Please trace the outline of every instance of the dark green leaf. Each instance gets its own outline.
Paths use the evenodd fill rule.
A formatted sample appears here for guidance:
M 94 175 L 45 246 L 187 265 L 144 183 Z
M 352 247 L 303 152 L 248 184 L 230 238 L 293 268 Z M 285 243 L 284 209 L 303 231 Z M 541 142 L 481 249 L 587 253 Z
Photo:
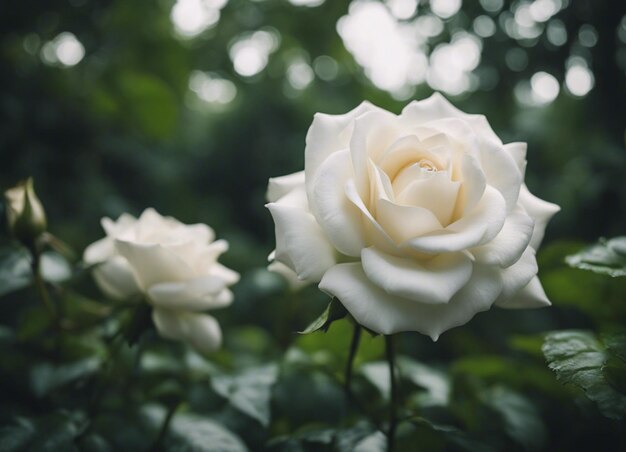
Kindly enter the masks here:
M 573 267 L 608 275 L 613 277 L 626 276 L 626 237 L 617 237 L 609 240 L 600 239 L 598 243 L 584 249 L 578 253 L 571 255 L 566 258 L 566 262 Z
M 180 452 L 244 452 L 248 450 L 240 438 L 223 426 L 205 417 L 186 413 L 182 413 L 174 416 L 165 443 L 165 449 Z
M 437 405 L 446 406 L 449 402 L 451 390 L 451 384 L 449 376 L 444 372 L 416 361 L 404 356 L 398 358 L 399 376 L 410 381 L 425 390 L 417 395 L 417 401 L 420 406 L 433 406 Z
M 73 420 L 65 414 L 61 413 L 38 418 L 15 418 L 12 423 L 4 427 L 0 428 L 0 451 L 7 452 L 29 450 L 46 452 L 73 451 L 77 449 L 73 442 L 79 431 Z
M 480 399 L 488 406 L 500 415 L 506 432 L 510 437 L 523 446 L 527 450 L 537 450 L 542 448 L 547 438 L 547 432 L 543 421 L 534 405 L 526 398 L 520 394 L 503 386 L 495 386 L 480 392 Z
M 556 372 L 558 379 L 564 383 L 573 384 L 583 389 L 588 398 L 596 402 L 600 410 L 605 416 L 616 419 L 622 418 L 626 412 L 626 397 L 615 390 L 607 381 L 602 371 L 604 365 L 607 359 L 607 355 L 604 348 L 593 334 L 588 331 L 556 331 L 547 335 L 542 350 L 548 362 L 550 368 Z
M 348 312 L 338 299 L 333 298 L 323 313 L 304 330 L 299 333 L 302 334 L 308 334 L 322 329 L 325 333 L 333 322 L 346 316 Z
M 418 428 L 416 438 L 419 444 L 423 444 L 428 442 L 428 434 L 433 435 L 440 441 L 440 447 L 430 446 L 427 450 L 460 450 L 470 452 L 494 452 L 493 448 L 470 437 L 464 432 L 453 426 L 445 425 L 433 422 L 424 418 L 418 417 L 409 420 Z
M 618 358 L 611 357 L 607 360 L 602 368 L 602 371 L 605 378 L 611 386 L 622 394 L 626 396 L 626 363 Z
M 611 354 L 626 362 L 626 333 L 621 332 L 619 333 L 608 334 L 603 336 L 603 341 L 606 347 Z
M 99 369 L 101 364 L 98 358 L 93 357 L 69 364 L 56 365 L 49 363 L 45 363 L 39 364 L 32 369 L 30 376 L 32 390 L 36 396 L 41 397 L 62 386 L 84 377 L 91 375 Z
M 272 364 L 266 366 L 251 368 L 235 376 L 217 376 L 211 379 L 211 383 L 212 387 L 218 394 L 227 399 L 233 407 L 253 418 L 257 420 L 264 426 L 268 426 L 271 418 L 270 409 L 270 399 L 272 387 L 276 381 L 278 374 L 278 369 L 276 365 Z

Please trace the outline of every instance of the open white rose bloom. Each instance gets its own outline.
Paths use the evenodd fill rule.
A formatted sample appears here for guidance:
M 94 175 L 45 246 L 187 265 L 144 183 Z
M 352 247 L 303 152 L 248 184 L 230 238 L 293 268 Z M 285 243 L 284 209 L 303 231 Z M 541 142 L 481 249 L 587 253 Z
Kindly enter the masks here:
M 221 345 L 221 331 L 216 318 L 201 312 L 227 306 L 233 301 L 233 295 L 228 287 L 238 281 L 240 275 L 217 262 L 218 257 L 228 249 L 228 243 L 223 240 L 214 241 L 215 235 L 212 229 L 203 224 L 186 225 L 170 217 L 163 217 L 153 209 L 146 209 L 138 219 L 125 213 L 116 222 L 106 217 L 101 220 L 106 237 L 92 244 L 85 250 L 84 261 L 88 264 L 97 264 L 93 271 L 94 277 L 100 288 L 110 297 L 124 299 L 141 293 L 153 308 L 153 321 L 160 335 L 170 339 L 186 341 L 201 352 L 211 352 Z
M 378 333 L 389 334 L 404 331 L 417 331 L 437 339 L 442 332 L 468 322 L 474 315 L 495 305 L 506 308 L 531 308 L 550 305 L 537 276 L 535 252 L 543 237 L 546 224 L 559 208 L 532 195 L 524 184 L 526 143 L 502 144 L 483 115 L 464 114 L 437 93 L 427 99 L 409 104 L 398 116 L 365 102 L 345 115 L 316 114 L 307 136 L 304 171 L 270 180 L 268 191 L 269 209 L 275 222 L 276 240 L 275 260 L 290 268 L 302 281 L 319 282 L 320 289 L 340 300 L 357 322 Z

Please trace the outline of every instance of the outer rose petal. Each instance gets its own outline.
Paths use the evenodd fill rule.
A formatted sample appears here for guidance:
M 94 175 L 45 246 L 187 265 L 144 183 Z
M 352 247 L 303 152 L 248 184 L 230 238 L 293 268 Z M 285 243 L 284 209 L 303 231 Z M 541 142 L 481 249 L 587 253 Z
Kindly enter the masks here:
M 87 264 L 92 265 L 98 263 L 103 262 L 114 254 L 116 253 L 114 242 L 114 240 L 109 237 L 105 237 L 89 245 L 85 250 L 83 257 L 83 261 Z
M 285 279 L 291 290 L 296 291 L 308 285 L 309 282 L 298 279 L 297 274 L 290 268 L 284 264 L 277 261 L 272 261 L 268 266 L 268 270 L 272 272 L 276 273 L 280 275 Z
M 266 205 L 272 215 L 275 223 L 276 241 L 276 260 L 281 262 L 293 269 L 301 280 L 319 281 L 326 270 L 335 264 L 335 250 L 325 237 L 324 233 L 316 221 L 314 216 L 302 207 L 295 207 L 301 202 L 305 202 L 306 198 L 302 192 L 303 201 L 295 200 L 297 193 L 293 191 L 293 195 L 284 197 L 275 203 L 270 203 Z
M 502 284 L 499 272 L 493 268 L 474 264 L 471 280 L 446 304 L 430 305 L 400 297 L 390 295 L 369 281 L 359 262 L 334 265 L 325 275 L 319 285 L 320 289 L 338 298 L 354 318 L 362 325 L 380 334 L 392 334 L 404 331 L 416 331 L 430 336 L 433 340 L 437 340 L 440 334 L 449 329 L 466 323 L 477 313 L 489 309 L 501 290 Z
M 187 263 L 164 247 L 158 244 L 150 245 L 138 244 L 120 240 L 115 241 L 117 250 L 128 261 L 136 276 L 139 285 L 142 289 L 146 290 L 153 285 L 165 281 L 174 282 L 187 280 L 194 273 Z
M 516 163 L 523 178 L 525 174 L 526 166 L 527 143 L 523 142 L 513 142 L 504 145 L 503 147 L 506 152 L 508 152 Z
M 485 137 L 497 143 L 501 142 L 483 115 L 469 114 L 458 109 L 439 93 L 435 92 L 429 98 L 419 101 L 413 101 L 404 108 L 400 116 L 403 123 L 409 126 L 413 126 L 423 124 L 435 120 L 445 118 L 461 118 L 470 124 L 476 133 Z
M 220 347 L 222 337 L 221 330 L 217 321 L 211 316 L 204 314 L 190 313 L 159 308 L 154 308 L 152 316 L 153 320 L 159 334 L 165 338 L 189 342 L 195 349 L 202 353 L 209 353 L 215 351 Z
M 499 304 L 500 307 L 510 309 L 518 309 L 539 308 L 549 306 L 551 305 L 540 282 L 538 277 L 535 276 L 530 282 L 503 304 Z
M 522 211 L 516 211 L 508 216 L 501 231 L 493 240 L 486 244 L 470 250 L 478 262 L 490 265 L 498 265 L 504 268 L 509 267 L 517 261 L 528 246 L 533 232 L 534 220 Z
M 120 256 L 115 256 L 96 266 L 93 270 L 93 276 L 101 290 L 106 294 L 112 298 L 121 300 L 127 299 L 140 292 L 140 289 L 137 283 L 132 269 L 126 260 Z
M 535 250 L 538 248 L 543 238 L 545 232 L 545 228 L 548 222 L 560 209 L 558 205 L 542 200 L 531 194 L 525 184 L 523 184 L 520 190 L 519 203 L 535 221 L 535 226 L 530 244 Z
M 472 272 L 472 264 L 469 258 L 461 253 L 442 254 L 424 262 L 392 256 L 372 248 L 362 250 L 362 263 L 363 269 L 368 279 L 389 294 L 398 296 L 413 300 L 417 303 L 434 304 L 444 304 L 449 302 L 452 296 L 462 288 L 470 279 Z
M 354 129 L 350 141 L 350 151 L 354 172 L 354 178 L 356 187 L 362 199 L 366 199 L 369 194 L 368 183 L 368 164 L 369 160 L 378 161 L 379 157 L 400 137 L 402 132 L 397 121 L 397 117 L 391 113 L 384 110 L 378 110 L 365 113 L 354 121 Z
M 363 102 L 353 110 L 343 115 L 333 115 L 318 113 L 315 114 L 313 122 L 309 129 L 306 137 L 305 160 L 305 172 L 307 184 L 315 178 L 318 168 L 330 155 L 339 150 L 348 148 L 348 144 L 351 136 L 354 119 L 369 111 L 382 111 L 381 109 L 367 102 Z M 310 187 L 307 187 L 307 194 L 310 195 L 312 191 Z
M 275 202 L 282 197 L 297 188 L 304 187 L 305 179 L 305 175 L 304 171 L 294 173 L 280 177 L 270 178 L 269 181 L 266 199 L 270 202 Z
M 361 219 L 359 211 L 350 201 L 345 194 L 345 184 L 353 175 L 349 151 L 343 150 L 331 155 L 320 165 L 314 181 L 308 184 L 312 191 L 308 196 L 311 211 L 335 248 L 345 255 L 357 257 L 364 246 L 364 242 Z
M 198 311 L 224 307 L 228 305 L 232 302 L 232 293 L 226 290 L 226 282 L 220 278 L 211 276 L 202 277 L 182 282 L 165 282 L 156 284 L 150 287 L 147 291 L 149 297 L 153 305 L 163 308 L 194 311 Z
M 496 305 L 505 307 L 509 299 L 522 288 L 528 284 L 530 280 L 536 276 L 538 269 L 535 253 L 532 248 L 527 248 L 517 262 L 511 266 L 501 271 L 501 275 L 503 280 L 503 288 L 502 292 L 496 301 Z

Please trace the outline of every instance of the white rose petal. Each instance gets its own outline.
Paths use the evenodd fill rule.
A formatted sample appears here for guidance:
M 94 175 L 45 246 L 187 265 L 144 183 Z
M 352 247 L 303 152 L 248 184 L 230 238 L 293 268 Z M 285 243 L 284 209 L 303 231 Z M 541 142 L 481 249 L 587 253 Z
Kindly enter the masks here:
M 477 313 L 489 309 L 494 303 L 505 308 L 537 307 L 549 304 L 538 280 L 535 253 L 550 218 L 558 211 L 558 206 L 533 197 L 523 183 L 526 166 L 526 143 L 503 144 L 484 116 L 463 113 L 437 93 L 429 98 L 409 105 L 397 116 L 365 102 L 345 115 L 317 114 L 307 135 L 304 172 L 270 180 L 268 191 L 269 207 L 276 224 L 276 260 L 270 265 L 291 276 L 296 274 L 303 283 L 318 282 L 320 289 L 339 299 L 357 322 L 379 333 L 390 334 L 401 331 L 418 331 L 435 339 L 444 331 L 467 322 Z
M 173 218 L 162 216 L 153 209 L 146 209 L 138 219 L 125 213 L 116 221 L 106 218 L 101 221 L 107 236 L 86 248 L 84 255 L 85 263 L 94 265 L 93 273 L 95 281 L 106 294 L 112 298 L 125 299 L 142 293 L 146 301 L 153 306 L 153 319 L 158 332 L 164 337 L 187 342 L 200 351 L 207 352 L 215 350 L 221 344 L 221 331 L 217 322 L 213 317 L 197 312 L 227 306 L 233 302 L 233 293 L 227 288 L 239 280 L 239 274 L 221 265 L 217 260 L 228 248 L 228 243 L 223 240 L 214 241 L 215 235 L 211 228 L 203 224 L 186 225 Z

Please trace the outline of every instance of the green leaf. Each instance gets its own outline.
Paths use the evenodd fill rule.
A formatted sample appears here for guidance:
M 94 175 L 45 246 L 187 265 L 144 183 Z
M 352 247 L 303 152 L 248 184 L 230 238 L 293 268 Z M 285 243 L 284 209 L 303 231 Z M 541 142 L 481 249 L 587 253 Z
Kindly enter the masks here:
M 480 392 L 480 398 L 485 404 L 500 415 L 506 432 L 510 437 L 523 446 L 527 450 L 537 450 L 542 448 L 545 444 L 547 437 L 546 427 L 535 406 L 526 398 L 514 391 L 503 386 L 495 386 Z
M 180 452 L 245 452 L 248 450 L 240 438 L 223 426 L 207 418 L 196 415 L 186 413 L 182 413 L 175 416 L 172 420 L 165 442 L 165 449 Z
M 33 392 L 36 396 L 41 397 L 60 387 L 93 374 L 99 370 L 101 362 L 98 358 L 92 357 L 69 364 L 55 365 L 48 363 L 42 363 L 35 366 L 32 370 L 30 376 L 31 385 Z
M 450 400 L 451 388 L 451 384 L 449 376 L 444 372 L 404 356 L 398 357 L 399 376 L 410 381 L 425 390 L 417 395 L 417 403 L 421 406 L 447 406 Z
M 618 237 L 608 240 L 601 238 L 597 244 L 590 246 L 575 254 L 566 257 L 566 261 L 570 266 L 581 269 L 588 270 L 613 277 L 626 276 L 626 237 Z
M 338 299 L 333 298 L 323 313 L 304 330 L 299 333 L 302 334 L 307 334 L 322 330 L 326 332 L 334 321 L 342 318 L 346 316 L 348 312 Z
M 595 336 L 591 332 L 569 330 L 549 333 L 546 337 L 542 350 L 548 362 L 550 368 L 556 372 L 559 381 L 575 385 L 583 389 L 588 398 L 596 402 L 601 412 L 609 418 L 618 419 L 622 418 L 626 412 L 626 396 L 617 392 L 611 384 L 606 379 L 602 369 L 606 362 L 608 357 L 605 349 Z
M 29 253 L 23 248 L 16 249 L 15 248 L 5 249 L 0 251 L 0 296 L 1 296 L 28 286 L 32 281 L 31 258 Z M 41 269 L 43 277 L 46 281 L 58 283 L 67 280 L 71 275 L 71 268 L 67 261 L 60 255 L 54 252 L 44 252 L 41 258 Z
M 230 376 L 223 375 L 212 378 L 211 384 L 216 393 L 227 399 L 231 405 L 240 411 L 257 420 L 264 426 L 269 426 L 271 416 L 270 409 L 270 400 L 272 387 L 276 381 L 278 376 L 278 366 L 271 364 L 266 366 L 251 368 L 246 370 L 238 375 Z
M 622 332 L 609 334 L 603 336 L 603 340 L 607 349 L 609 350 L 611 354 L 617 357 L 622 361 L 626 362 L 626 333 Z
M 433 422 L 422 417 L 410 418 L 410 422 L 418 428 L 415 437 L 419 445 L 424 445 L 429 442 L 429 435 L 434 436 L 438 443 L 433 443 L 431 438 L 431 443 L 427 450 L 459 450 L 471 452 L 496 452 L 493 448 L 470 437 L 464 432 L 455 427 Z M 412 446 L 415 447 L 415 441 Z
M 30 282 L 32 278 L 28 253 L 23 249 L 16 250 L 14 249 L 5 249 L 0 252 L 0 296 L 20 289 L 27 286 Z
M 13 420 L 11 424 L 0 428 L 0 451 L 4 452 L 8 452 L 28 450 L 47 452 L 68 451 L 73 451 L 78 450 L 73 442 L 79 431 L 75 423 L 67 414 L 60 413 L 45 416 L 40 418 L 28 418 L 18 417 Z

